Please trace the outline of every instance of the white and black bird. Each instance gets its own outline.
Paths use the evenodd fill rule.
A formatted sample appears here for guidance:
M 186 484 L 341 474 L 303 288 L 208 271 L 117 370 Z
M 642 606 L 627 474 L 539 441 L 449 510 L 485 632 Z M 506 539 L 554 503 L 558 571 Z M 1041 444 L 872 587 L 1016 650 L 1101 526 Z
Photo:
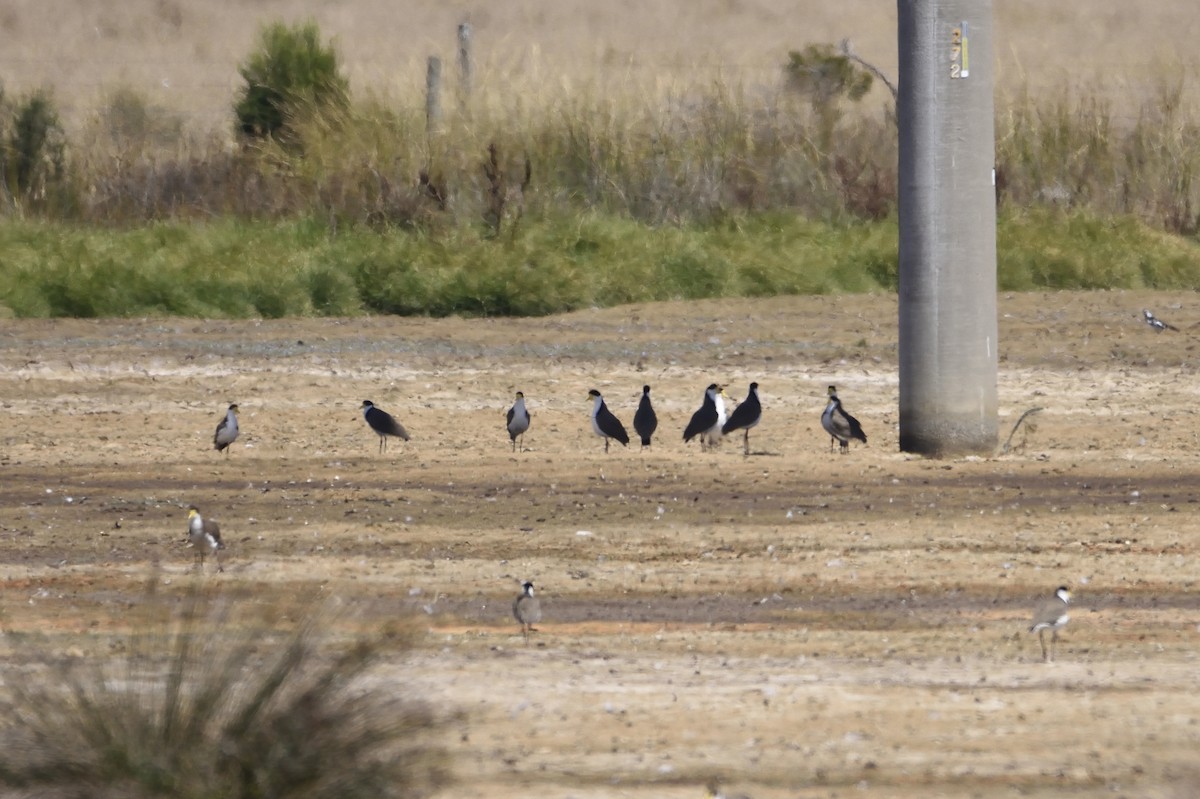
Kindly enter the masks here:
M 762 410 L 758 394 L 758 382 L 751 382 L 746 398 L 737 406 L 722 427 L 722 433 L 726 435 L 740 429 L 744 431 L 744 454 L 749 455 L 749 445 L 748 441 L 749 431 L 760 422 Z
M 1069 607 L 1071 599 L 1071 593 L 1066 586 L 1059 586 L 1053 596 L 1046 599 L 1037 606 L 1032 617 L 1032 623 L 1029 629 L 1029 633 L 1038 632 L 1044 662 L 1053 662 L 1054 651 L 1058 636 L 1058 630 L 1065 626 L 1069 620 Z M 1050 647 L 1048 651 L 1043 635 L 1048 628 L 1052 633 Z
M 1143 309 L 1144 321 L 1157 332 L 1161 332 L 1165 330 L 1178 331 L 1178 328 L 1157 318 L 1149 309 Z
M 623 445 L 627 445 L 629 441 L 628 435 L 622 423 L 607 408 L 599 391 L 593 388 L 589 393 L 589 397 L 594 400 L 591 415 L 592 428 L 595 434 L 603 438 L 605 443 L 605 452 L 608 452 L 610 439 L 615 439 Z
M 506 427 L 513 445 L 513 452 L 517 450 L 517 440 L 521 437 L 521 447 L 523 452 L 523 434 L 529 429 L 531 416 L 527 409 L 523 392 L 517 391 L 515 397 L 515 401 L 512 407 L 507 411 L 506 420 Z
M 230 404 L 228 408 L 226 414 L 217 427 L 213 439 L 214 447 L 218 452 L 224 450 L 228 456 L 228 448 L 237 438 L 239 434 L 239 428 L 237 416 L 238 404 Z
M 537 631 L 533 625 L 540 621 L 542 616 L 539 599 L 534 594 L 534 586 L 532 582 L 526 580 L 522 585 L 522 593 L 517 596 L 513 604 L 513 615 L 520 625 L 523 636 L 527 642 L 529 632 Z
M 402 425 L 390 414 L 378 408 L 369 400 L 364 400 L 361 406 L 366 423 L 380 436 L 379 453 L 386 452 L 387 437 L 391 436 L 400 438 L 405 441 L 409 440 L 410 436 Z
M 832 452 L 834 439 L 839 443 L 841 454 L 849 451 L 849 441 L 854 438 L 866 444 L 867 438 L 858 420 L 845 411 L 837 394 L 835 386 L 829 385 L 828 390 L 829 401 L 821 417 L 821 425 L 831 436 L 831 450 Z
M 726 416 L 722 386 L 714 383 L 707 388 L 701 406 L 693 415 L 683 434 L 683 440 L 688 443 L 693 438 L 699 436 L 702 449 L 714 447 L 719 443 L 726 420 Z
M 643 448 L 651 445 L 651 439 L 657 428 L 658 420 L 651 402 L 649 385 L 644 385 L 638 407 L 633 418 L 633 426 L 640 439 Z
M 197 568 L 202 571 L 205 558 L 209 555 L 214 555 L 217 561 L 218 571 L 223 571 L 220 552 L 225 549 L 218 524 L 214 521 L 203 518 L 196 506 L 192 505 L 188 510 L 188 537 L 190 545 L 195 549 L 194 559 Z

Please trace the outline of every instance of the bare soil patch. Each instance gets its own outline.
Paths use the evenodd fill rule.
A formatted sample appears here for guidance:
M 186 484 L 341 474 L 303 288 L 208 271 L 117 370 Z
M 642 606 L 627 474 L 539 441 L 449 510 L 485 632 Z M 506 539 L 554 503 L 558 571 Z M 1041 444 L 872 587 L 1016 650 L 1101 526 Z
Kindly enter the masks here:
M 711 776 L 753 796 L 1194 796 L 1200 727 L 1195 506 L 1200 496 L 1196 313 L 1186 297 L 1106 291 L 1001 297 L 1001 438 L 1026 408 L 1043 407 L 1007 454 L 933 462 L 897 452 L 896 298 L 883 296 L 730 301 L 626 307 L 532 320 L 4 321 L 0 334 L 0 593 L 7 628 L 50 630 L 84 654 L 104 654 L 103 636 L 126 627 L 148 580 L 178 592 L 195 580 L 220 581 L 243 598 L 315 589 L 356 602 L 364 629 L 412 614 L 428 632 L 413 657 L 390 664 L 379 678 L 465 713 L 449 741 L 458 780 L 445 797 L 696 797 Z M 708 382 L 723 382 L 736 400 L 756 379 L 766 411 L 744 458 L 739 437 L 711 454 L 683 444 L 680 434 Z M 661 425 L 652 449 L 604 447 L 589 429 L 587 389 L 597 387 L 628 426 L 644 383 L 651 385 Z M 1037 641 L 1024 632 L 1032 603 L 1061 583 L 1077 595 L 1054 665 L 1041 664 Z M 230 544 L 225 573 L 195 576 L 183 533 L 189 503 L 219 521 Z M 818 420 L 830 382 L 867 430 L 869 446 L 833 455 Z M 358 409 L 364 398 L 397 415 L 414 438 L 381 454 Z M 509 612 L 523 579 L 535 581 L 545 615 L 527 646 Z M 534 416 L 524 452 L 511 451 L 503 413 L 522 389 Z M 240 404 L 243 433 L 227 458 L 212 451 L 211 436 L 228 402 Z M 1157 334 L 1138 319 L 1146 306 L 1185 331 Z

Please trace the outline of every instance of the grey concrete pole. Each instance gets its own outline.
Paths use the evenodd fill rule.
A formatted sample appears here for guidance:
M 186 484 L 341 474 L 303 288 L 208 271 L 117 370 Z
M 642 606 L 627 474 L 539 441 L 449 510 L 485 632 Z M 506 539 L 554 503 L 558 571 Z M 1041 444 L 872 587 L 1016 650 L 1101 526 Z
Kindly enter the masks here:
M 898 0 L 899 74 L 899 333 L 900 447 L 903 451 L 935 456 L 994 452 L 998 438 L 996 271 L 992 25 L 992 0 Z

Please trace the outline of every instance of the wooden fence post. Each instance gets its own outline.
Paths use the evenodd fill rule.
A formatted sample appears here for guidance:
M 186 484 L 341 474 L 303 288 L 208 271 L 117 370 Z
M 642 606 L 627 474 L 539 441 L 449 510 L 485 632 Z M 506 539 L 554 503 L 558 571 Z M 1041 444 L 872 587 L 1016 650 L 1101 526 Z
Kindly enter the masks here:
M 460 75 L 459 96 L 460 103 L 465 106 L 472 91 L 472 71 L 471 36 L 472 32 L 470 23 L 464 22 L 459 24 L 457 31 L 458 41 L 458 58 Z
M 431 136 L 439 132 L 441 125 L 441 59 L 436 56 L 429 56 L 427 63 L 426 86 L 426 101 L 427 135 Z

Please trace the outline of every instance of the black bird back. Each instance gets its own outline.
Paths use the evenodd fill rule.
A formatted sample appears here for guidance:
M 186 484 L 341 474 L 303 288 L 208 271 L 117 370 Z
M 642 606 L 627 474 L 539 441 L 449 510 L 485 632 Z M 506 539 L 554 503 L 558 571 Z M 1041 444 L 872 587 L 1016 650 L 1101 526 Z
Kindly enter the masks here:
M 657 428 L 658 420 L 650 399 L 650 387 L 646 384 L 643 388 L 643 393 L 633 420 L 633 426 L 640 438 L 642 446 L 649 446 L 653 435 Z
M 398 437 L 405 441 L 409 441 L 409 435 L 403 426 L 391 415 L 372 404 L 364 411 L 364 417 L 371 428 L 381 436 L 393 436 Z
M 707 388 L 701 407 L 693 415 L 683 434 L 683 441 L 688 442 L 696 436 L 712 428 L 717 422 L 719 417 L 716 407 L 714 393 L 717 389 L 716 383 Z
M 761 416 L 761 405 L 757 393 L 758 383 L 752 382 L 746 399 L 740 403 L 728 418 L 722 429 L 723 434 L 728 434 L 739 429 L 750 428 L 757 424 Z

